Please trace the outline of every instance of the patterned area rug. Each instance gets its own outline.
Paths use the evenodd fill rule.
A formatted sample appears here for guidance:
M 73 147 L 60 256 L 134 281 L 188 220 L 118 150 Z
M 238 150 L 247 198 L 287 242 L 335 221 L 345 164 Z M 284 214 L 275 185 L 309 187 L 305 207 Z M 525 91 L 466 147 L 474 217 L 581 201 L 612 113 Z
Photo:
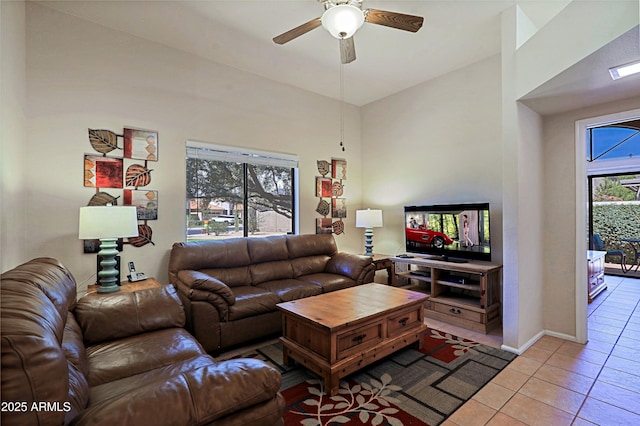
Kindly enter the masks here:
M 282 392 L 287 404 L 284 416 L 285 425 L 319 426 L 332 425 L 422 425 L 437 426 L 494 377 L 515 358 L 514 354 L 464 339 L 431 328 L 425 333 L 422 351 L 411 348 L 403 349 L 341 380 L 339 393 L 331 398 L 324 393 L 323 380 L 298 364 L 290 367 L 282 364 L 282 348 L 279 342 L 245 353 L 240 356 L 262 359 L 279 369 L 283 376 Z

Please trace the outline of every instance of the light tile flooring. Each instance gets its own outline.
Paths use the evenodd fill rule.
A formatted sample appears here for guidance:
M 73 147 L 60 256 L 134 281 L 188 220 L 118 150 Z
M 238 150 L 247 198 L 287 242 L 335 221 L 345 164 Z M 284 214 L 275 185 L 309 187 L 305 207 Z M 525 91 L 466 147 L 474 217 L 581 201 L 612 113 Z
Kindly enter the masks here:
M 589 306 L 588 328 L 589 342 L 583 345 L 549 336 L 541 338 L 444 422 L 442 426 L 513 425 L 640 425 L 640 279 L 607 276 L 608 289 L 599 295 Z M 428 320 L 429 326 L 499 348 L 502 340 L 500 331 L 487 336 Z

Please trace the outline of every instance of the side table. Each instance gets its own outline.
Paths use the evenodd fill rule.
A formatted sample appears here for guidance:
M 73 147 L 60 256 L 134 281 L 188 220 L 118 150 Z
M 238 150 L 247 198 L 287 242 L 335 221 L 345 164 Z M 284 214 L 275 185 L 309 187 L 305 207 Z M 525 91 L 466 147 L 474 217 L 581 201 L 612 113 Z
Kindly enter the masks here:
M 587 251 L 588 284 L 588 303 L 591 303 L 596 296 L 607 288 L 607 285 L 605 279 L 604 267 L 606 251 Z
M 391 286 L 397 286 L 396 280 L 395 267 L 394 263 L 390 260 L 393 256 L 382 254 L 374 254 L 372 258 L 374 264 L 376 268 L 376 271 L 386 269 L 388 276 L 387 280 L 387 284 Z
M 147 279 L 140 281 L 135 282 L 123 281 L 121 283 L 119 292 L 111 293 L 98 293 L 97 291 L 100 286 L 96 284 L 87 286 L 87 292 L 85 296 L 90 297 L 99 297 L 108 295 L 113 294 L 117 294 L 123 292 L 127 293 L 147 289 L 153 288 L 157 288 L 163 285 L 154 278 L 147 278 Z

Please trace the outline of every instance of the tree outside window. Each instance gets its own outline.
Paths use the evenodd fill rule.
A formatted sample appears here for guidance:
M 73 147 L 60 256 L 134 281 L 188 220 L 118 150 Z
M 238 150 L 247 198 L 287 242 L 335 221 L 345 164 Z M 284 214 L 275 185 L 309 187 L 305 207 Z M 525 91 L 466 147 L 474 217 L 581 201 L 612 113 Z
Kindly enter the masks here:
M 297 162 L 285 161 L 274 161 L 272 157 L 266 158 L 256 154 L 247 156 L 243 153 L 239 155 L 227 152 L 221 155 L 219 151 L 188 149 L 186 162 L 187 240 L 226 238 L 238 236 L 262 236 L 292 233 L 294 229 L 295 212 L 294 207 L 295 185 L 294 179 Z

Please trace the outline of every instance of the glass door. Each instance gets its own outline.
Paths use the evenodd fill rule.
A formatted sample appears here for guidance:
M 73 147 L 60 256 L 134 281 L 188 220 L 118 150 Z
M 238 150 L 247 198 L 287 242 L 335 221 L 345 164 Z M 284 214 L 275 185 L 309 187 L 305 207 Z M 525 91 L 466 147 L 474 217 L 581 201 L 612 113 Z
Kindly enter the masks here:
M 630 270 L 637 271 L 640 258 L 640 120 L 633 120 L 589 129 L 588 135 L 587 164 L 589 199 L 589 249 L 607 252 L 605 258 L 605 270 L 607 274 L 626 275 Z

